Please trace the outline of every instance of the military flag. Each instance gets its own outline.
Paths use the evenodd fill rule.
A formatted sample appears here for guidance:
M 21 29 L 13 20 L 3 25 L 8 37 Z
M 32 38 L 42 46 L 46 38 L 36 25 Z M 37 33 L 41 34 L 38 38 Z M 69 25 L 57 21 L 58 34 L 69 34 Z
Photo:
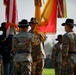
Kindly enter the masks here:
M 14 26 L 17 30 L 18 26 L 17 28 L 18 20 L 18 16 L 17 11 L 16 0 L 4 0 L 5 10 L 5 16 L 6 22 L 6 26 L 7 32 L 6 30 L 7 34 L 7 37 L 9 35 L 9 31 L 11 26 Z
M 45 5 L 42 13 L 41 16 L 43 20 L 39 26 L 38 29 L 38 31 L 48 33 L 56 33 L 56 29 L 57 15 L 57 4 L 58 0 L 47 0 L 47 1 Z
M 57 13 L 58 18 L 66 18 L 67 16 L 67 11 L 66 4 L 66 0 L 58 0 L 58 10 L 57 8 L 58 12 L 57 11 L 58 15 Z
M 66 2 L 66 0 L 47 0 L 41 15 L 41 19 L 42 19 L 38 27 L 38 31 L 48 33 L 56 33 L 57 17 L 58 18 L 66 18 L 67 16 Z
M 39 23 L 41 20 L 41 12 L 42 0 L 34 0 L 35 6 L 35 17 Z

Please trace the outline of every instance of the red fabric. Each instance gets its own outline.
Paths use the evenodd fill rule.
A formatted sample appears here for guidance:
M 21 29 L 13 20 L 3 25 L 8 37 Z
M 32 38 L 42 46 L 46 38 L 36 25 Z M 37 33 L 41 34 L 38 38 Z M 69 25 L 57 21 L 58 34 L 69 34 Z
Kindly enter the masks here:
M 58 0 L 58 13 L 57 11 L 58 15 L 57 13 L 58 18 L 67 18 L 67 11 L 66 4 L 66 0 Z
M 48 33 L 56 33 L 56 28 L 57 16 L 57 0 L 55 0 L 54 3 L 53 7 L 52 14 L 50 14 L 50 18 L 48 24 L 49 25 L 43 25 L 38 27 L 38 31 Z M 50 4 L 50 6 L 51 6 L 51 5 Z
M 58 18 L 60 18 L 64 16 L 64 11 L 63 0 L 58 0 L 58 16 L 57 14 Z
M 17 13 L 16 0 L 4 0 L 5 10 L 5 16 L 7 25 L 6 23 L 6 29 L 9 30 L 7 29 L 11 27 L 9 27 L 12 23 L 12 27 L 14 23 L 14 26 L 16 24 L 17 26 L 18 22 L 18 15 L 17 17 L 18 14 Z

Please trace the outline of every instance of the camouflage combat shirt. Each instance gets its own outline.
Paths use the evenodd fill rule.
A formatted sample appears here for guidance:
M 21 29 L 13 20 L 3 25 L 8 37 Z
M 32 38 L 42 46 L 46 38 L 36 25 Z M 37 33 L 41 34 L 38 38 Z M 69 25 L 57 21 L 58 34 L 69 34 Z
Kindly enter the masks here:
M 63 35 L 62 44 L 62 55 L 63 61 L 66 61 L 67 63 L 67 59 L 68 59 L 74 60 L 75 58 L 75 63 L 76 61 L 76 54 L 74 54 L 75 51 L 76 53 L 76 35 L 73 31 L 69 31 L 71 32 L 68 32 Z M 73 52 L 74 53 L 72 53 L 72 52 Z M 72 59 L 72 58 L 73 58 L 73 59 Z
M 37 37 L 30 33 L 23 31 L 20 32 L 13 37 L 12 48 L 13 51 L 15 52 L 14 61 L 32 61 L 31 58 L 31 54 L 32 46 L 30 45 L 34 44 L 32 45 L 37 45 L 41 42 L 40 41 Z

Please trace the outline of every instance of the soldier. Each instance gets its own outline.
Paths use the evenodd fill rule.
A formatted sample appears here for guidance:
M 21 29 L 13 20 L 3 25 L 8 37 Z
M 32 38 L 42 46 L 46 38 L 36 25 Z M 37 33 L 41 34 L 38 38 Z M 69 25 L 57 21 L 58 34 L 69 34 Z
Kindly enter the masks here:
M 31 26 L 31 30 L 28 32 L 30 32 L 36 36 L 38 36 L 41 41 L 41 43 L 40 44 L 35 46 L 33 44 L 32 47 L 32 57 L 33 61 L 32 66 L 32 75 L 42 75 L 44 64 L 44 57 L 45 55 L 42 42 L 44 42 L 46 40 L 46 36 L 44 35 L 39 34 L 34 31 L 36 27 L 36 26 L 38 23 L 36 20 L 36 18 L 32 17 L 30 21 Z
M 29 25 L 27 20 L 26 19 L 22 19 L 20 23 L 19 21 L 19 29 L 20 29 L 18 34 L 14 35 L 12 45 L 12 51 L 14 52 L 14 56 L 13 60 L 14 64 L 14 69 L 15 75 L 31 75 L 31 65 L 32 61 L 31 54 L 32 46 L 30 45 L 34 44 L 32 45 L 37 45 L 41 42 L 40 41 L 37 37 L 30 33 L 28 33 L 28 27 Z
M 0 28 L 3 32 L 3 33 L 0 37 L 1 42 L 0 40 L 1 45 L 2 55 L 3 63 L 4 71 L 4 75 L 9 75 L 10 73 L 10 53 L 12 46 L 11 47 L 12 43 L 12 36 L 10 34 L 7 38 L 6 35 L 6 22 L 4 22 L 1 24 L 1 28 Z M 12 74 L 11 73 L 11 75 L 12 75 Z
M 63 35 L 62 40 L 62 75 L 74 75 L 74 67 L 76 67 L 76 35 L 73 31 L 73 28 L 75 24 L 74 25 L 74 20 L 69 18 L 67 19 L 66 19 L 65 23 L 61 23 L 63 24 L 61 25 L 65 27 L 65 32 L 67 32 Z
M 4 75 L 3 62 L 2 55 L 3 57 L 4 46 L 6 39 L 6 31 L 5 22 L 2 22 L 1 24 L 0 31 L 2 31 L 2 35 L 0 35 L 0 74 L 3 75 Z
M 51 58 L 54 64 L 55 70 L 55 75 L 61 75 L 61 71 L 62 61 L 62 35 L 58 35 L 57 39 L 54 40 L 58 41 L 54 46 L 52 52 Z

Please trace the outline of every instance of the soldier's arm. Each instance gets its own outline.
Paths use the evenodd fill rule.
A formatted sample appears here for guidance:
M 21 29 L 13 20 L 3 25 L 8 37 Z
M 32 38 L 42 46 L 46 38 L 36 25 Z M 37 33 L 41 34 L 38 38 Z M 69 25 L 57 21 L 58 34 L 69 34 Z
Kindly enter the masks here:
M 16 38 L 13 38 L 12 41 L 12 50 L 14 53 L 17 49 L 18 51 L 17 42 Z
M 45 38 L 47 38 L 45 33 L 36 31 L 33 32 L 38 36 L 42 43 L 43 42 L 47 39 Z
M 41 42 L 38 36 L 34 34 L 32 37 L 32 44 L 35 45 L 39 45 Z
M 43 34 L 39 34 L 38 36 L 41 41 L 42 42 L 43 42 L 47 39 L 46 35 L 42 33 Z
M 51 58 L 54 64 L 56 57 L 56 53 L 57 49 L 55 44 L 52 50 L 52 53 Z
M 62 58 L 63 62 L 67 62 L 68 53 L 69 49 L 69 44 L 70 44 L 69 42 L 69 38 L 65 36 L 63 36 L 62 43 Z

